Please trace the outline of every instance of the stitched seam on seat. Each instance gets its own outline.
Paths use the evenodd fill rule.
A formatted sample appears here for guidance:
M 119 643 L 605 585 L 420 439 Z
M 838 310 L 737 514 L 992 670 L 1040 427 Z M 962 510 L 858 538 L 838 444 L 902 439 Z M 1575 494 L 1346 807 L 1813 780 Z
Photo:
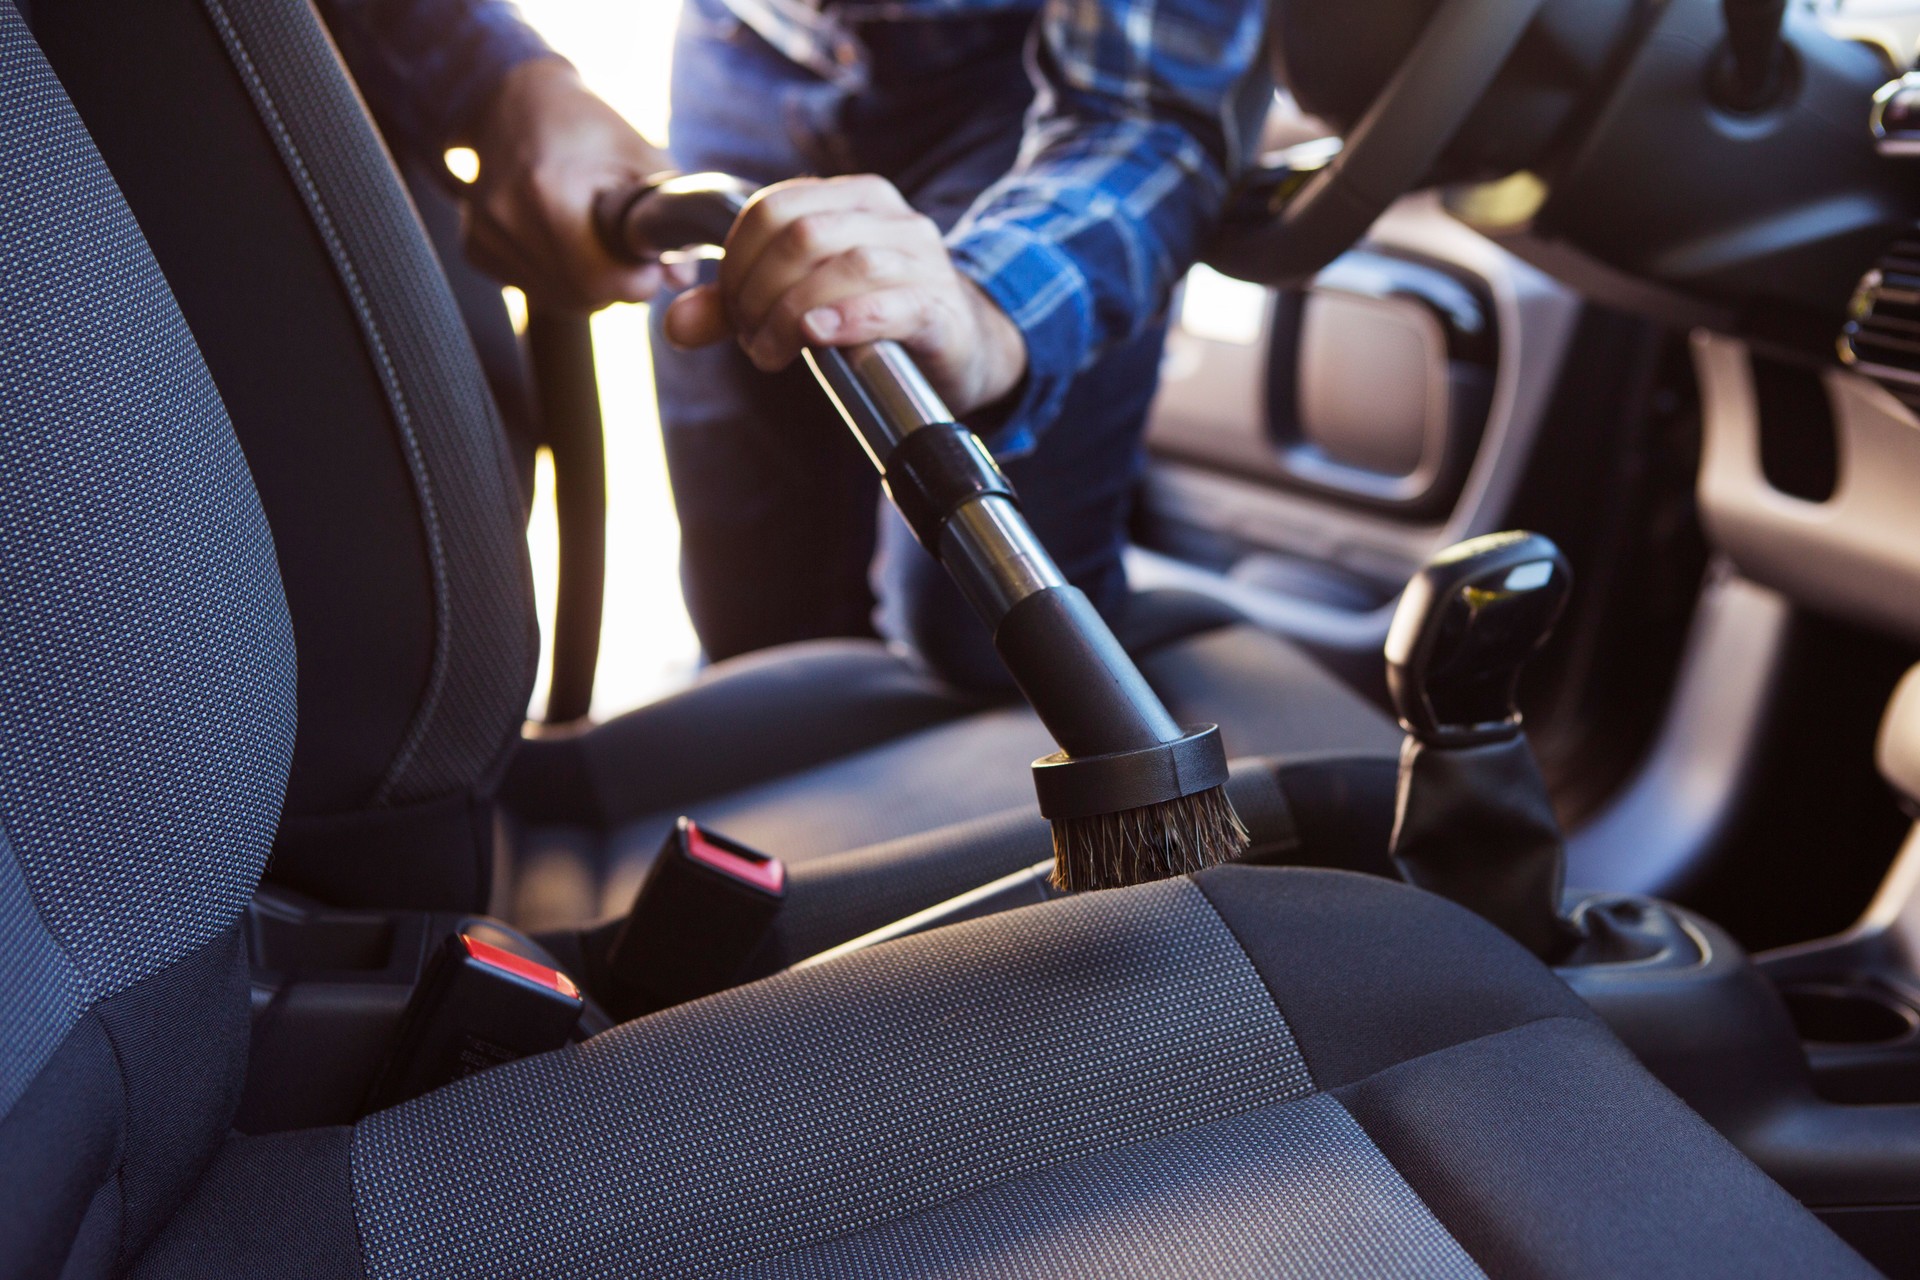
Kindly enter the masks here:
M 330 212 L 272 96 L 222 0 L 202 0 L 224 44 L 305 203 L 355 311 L 394 416 L 420 507 L 433 581 L 435 617 L 435 642 L 426 691 L 405 739 L 390 764 L 373 798 L 375 805 L 385 804 L 424 740 L 435 715 L 447 681 L 450 649 L 451 610 L 444 552 L 430 474 L 413 426 L 411 411 L 377 321 L 367 301 L 359 275 L 339 235 Z
M 1521 1022 L 1498 1032 L 1492 1032 L 1405 1059 L 1340 1087 L 1344 1090 L 1358 1087 L 1400 1068 L 1477 1044 L 1502 1038 L 1549 1022 L 1563 1022 L 1590 1030 L 1594 1029 L 1593 1022 L 1564 1014 L 1551 1014 Z M 1474 1256 L 1453 1226 L 1440 1216 L 1439 1211 L 1418 1189 L 1389 1149 L 1380 1142 L 1362 1120 L 1341 1100 L 1336 1091 L 1323 1091 L 1349 1115 L 1386 1162 L 1462 1249 L 1484 1272 L 1488 1269 L 1482 1259 Z
M 854 1237 L 894 1223 L 910 1220 L 984 1193 L 1007 1182 L 1092 1159 L 1148 1141 L 1153 1141 L 1227 1122 L 1275 1105 L 1291 1105 L 1325 1092 L 1309 1079 L 1311 1091 L 1277 1104 L 1272 1099 L 1250 1103 L 1237 1109 L 1187 1124 L 1181 1124 L 1070 1154 L 1063 1154 L 1022 1167 L 899 1214 L 870 1221 L 830 1236 L 744 1259 L 738 1259 L 690 1274 L 690 1280 L 726 1275 L 745 1267 L 823 1246 L 837 1240 Z M 1188 878 L 1187 891 L 1200 900 L 1258 980 L 1258 971 L 1230 928 L 1200 888 Z M 1299 1047 L 1290 1023 L 1275 1003 L 1275 1011 L 1287 1036 Z
M 1549 1014 L 1525 1020 L 1497 1030 L 1466 1038 L 1410 1057 L 1399 1059 L 1380 1070 L 1341 1084 L 1337 1088 L 1350 1088 L 1400 1066 L 1549 1021 L 1564 1021 L 1590 1028 L 1594 1022 L 1567 1014 Z M 1255 972 L 1291 1032 L 1291 1023 L 1278 993 L 1253 961 L 1237 934 L 1214 905 L 1211 898 L 1191 875 L 1188 880 L 1213 912 Z M 1294 1040 L 1311 1075 L 1314 1067 L 1307 1056 L 1307 1048 L 1295 1035 Z M 1316 1090 L 1328 1091 L 1315 1079 Z
M 360 1275 L 370 1275 L 369 1260 L 371 1256 L 368 1231 L 363 1210 L 363 1196 L 361 1192 L 361 1181 L 358 1174 L 358 1155 L 360 1147 L 356 1125 L 355 1130 L 349 1133 L 347 1144 L 347 1197 L 352 1214 L 355 1240 L 360 1260 Z
M 1277 1106 L 1294 1106 L 1316 1097 L 1330 1096 L 1316 1088 L 1313 1092 L 1277 1103 L 1269 1101 L 1186 1125 L 1182 1125 L 1019 1169 L 933 1202 L 919 1205 L 903 1213 L 861 1224 L 829 1236 L 688 1274 L 688 1280 L 712 1280 L 777 1259 L 801 1254 L 919 1218 L 984 1195 L 1005 1184 L 1043 1173 L 1098 1159 L 1127 1148 L 1240 1120 L 1244 1117 Z
M 1322 1090 L 1328 1092 L 1355 1088 L 1397 1069 L 1465 1048 L 1511 1035 L 1549 1022 L 1562 1022 L 1591 1031 L 1599 1025 L 1587 1019 L 1567 1014 L 1546 1014 L 1513 1024 L 1499 1030 L 1478 1035 L 1396 1061 L 1376 1071 L 1337 1086 L 1337 1090 Z
M 113 1171 L 108 1183 L 118 1184 L 121 1207 L 117 1224 L 114 1255 L 119 1264 L 124 1266 L 129 1260 L 127 1253 L 127 1224 L 129 1215 L 126 1210 L 125 1171 L 128 1137 L 131 1127 L 131 1108 L 128 1092 L 126 1063 L 117 1040 L 104 1020 L 95 1019 L 114 1061 L 119 1116 L 115 1134 L 115 1147 L 111 1164 Z
M 111 1024 L 90 1010 L 83 1017 L 92 1016 L 114 1059 L 120 1117 L 116 1131 L 112 1181 L 119 1184 L 121 1212 L 117 1225 L 118 1237 L 116 1256 L 121 1266 L 128 1266 L 135 1260 L 128 1250 L 129 1200 L 125 1190 L 127 1147 L 133 1129 L 127 1060 Z M 116 994 L 133 991 L 197 959 L 197 952 L 179 958 L 171 964 Z M 236 937 L 230 946 L 238 946 L 244 956 L 245 944 Z M 221 945 L 222 939 L 217 938 L 207 946 Z

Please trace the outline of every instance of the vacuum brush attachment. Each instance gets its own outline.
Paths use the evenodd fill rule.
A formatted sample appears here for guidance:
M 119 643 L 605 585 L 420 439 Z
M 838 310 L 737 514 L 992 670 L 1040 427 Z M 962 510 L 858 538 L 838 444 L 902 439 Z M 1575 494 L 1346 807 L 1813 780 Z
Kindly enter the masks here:
M 1062 751 L 1035 762 L 1033 772 L 1040 808 L 1052 825 L 1055 856 L 1054 884 L 1067 891 L 1100 889 L 1183 875 L 1246 852 L 1250 836 L 1224 793 L 1228 761 L 1217 725 L 1185 730 L 1172 719 L 1085 595 L 1072 586 L 1035 591 L 1010 609 L 995 630 L 995 647 Z
M 1085 594 L 1065 582 L 1021 515 L 1011 486 L 980 440 L 956 422 L 903 348 L 882 342 L 844 348 L 809 349 L 806 358 L 883 477 L 888 494 L 923 546 L 936 557 L 993 632 L 996 650 L 1062 751 L 1033 765 L 1040 808 L 1053 826 L 1056 886 L 1071 891 L 1120 887 L 1185 874 L 1244 855 L 1251 839 L 1224 792 L 1226 756 L 1217 725 L 1185 729 L 1174 721 Z M 631 191 L 606 194 L 596 204 L 596 222 L 608 251 L 629 261 L 723 240 L 749 193 L 738 181 L 721 175 L 667 176 Z
M 1119 887 L 1185 874 L 1244 855 L 1251 839 L 1224 792 L 1227 758 L 1217 726 L 1184 728 L 1174 721 L 1083 591 L 1066 583 L 1028 527 L 1010 484 L 980 440 L 951 417 L 904 351 L 890 342 L 850 348 L 810 350 L 806 357 L 881 471 L 888 495 L 926 549 L 938 559 L 988 626 L 1003 662 L 1062 750 L 1035 763 L 1034 774 L 1041 811 L 1052 823 L 1056 886 L 1068 892 Z

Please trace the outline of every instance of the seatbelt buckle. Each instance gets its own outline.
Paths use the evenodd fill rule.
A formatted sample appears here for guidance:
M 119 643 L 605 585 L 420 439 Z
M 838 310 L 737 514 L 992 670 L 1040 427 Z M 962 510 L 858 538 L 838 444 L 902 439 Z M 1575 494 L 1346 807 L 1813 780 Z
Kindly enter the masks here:
M 586 1003 L 580 990 L 566 974 L 460 931 L 450 936 L 430 961 L 406 1007 L 392 1051 L 370 1094 L 369 1110 L 382 1109 L 496 1065 L 562 1047 L 573 1039 Z
M 662 846 L 606 956 L 610 1008 L 618 1018 L 631 1018 L 696 999 L 735 985 L 771 927 L 786 895 L 786 869 L 780 860 L 706 830 L 682 816 Z

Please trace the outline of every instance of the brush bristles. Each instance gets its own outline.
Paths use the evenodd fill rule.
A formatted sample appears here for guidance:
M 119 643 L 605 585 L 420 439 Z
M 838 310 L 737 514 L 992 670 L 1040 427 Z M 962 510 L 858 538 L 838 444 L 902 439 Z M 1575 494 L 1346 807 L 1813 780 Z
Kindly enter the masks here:
M 1094 817 L 1056 820 L 1052 826 L 1055 857 L 1054 886 L 1069 892 L 1118 888 L 1189 874 L 1245 855 L 1252 838 L 1222 788 L 1217 788 L 1150 806 Z

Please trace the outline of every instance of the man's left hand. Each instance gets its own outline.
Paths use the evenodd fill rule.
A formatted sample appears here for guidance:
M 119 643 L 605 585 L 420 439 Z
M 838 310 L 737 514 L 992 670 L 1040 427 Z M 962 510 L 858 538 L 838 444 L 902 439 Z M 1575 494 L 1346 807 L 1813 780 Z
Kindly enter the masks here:
M 481 169 L 465 207 L 465 242 L 469 258 L 495 278 L 521 288 L 535 304 L 591 311 L 617 301 L 647 301 L 667 283 L 690 283 L 692 270 L 649 263 L 636 267 L 614 260 L 598 242 L 592 222 L 592 202 L 601 191 L 635 185 L 671 167 L 670 160 L 581 82 L 571 66 L 557 58 L 541 58 L 516 66 L 493 95 L 474 134 Z

